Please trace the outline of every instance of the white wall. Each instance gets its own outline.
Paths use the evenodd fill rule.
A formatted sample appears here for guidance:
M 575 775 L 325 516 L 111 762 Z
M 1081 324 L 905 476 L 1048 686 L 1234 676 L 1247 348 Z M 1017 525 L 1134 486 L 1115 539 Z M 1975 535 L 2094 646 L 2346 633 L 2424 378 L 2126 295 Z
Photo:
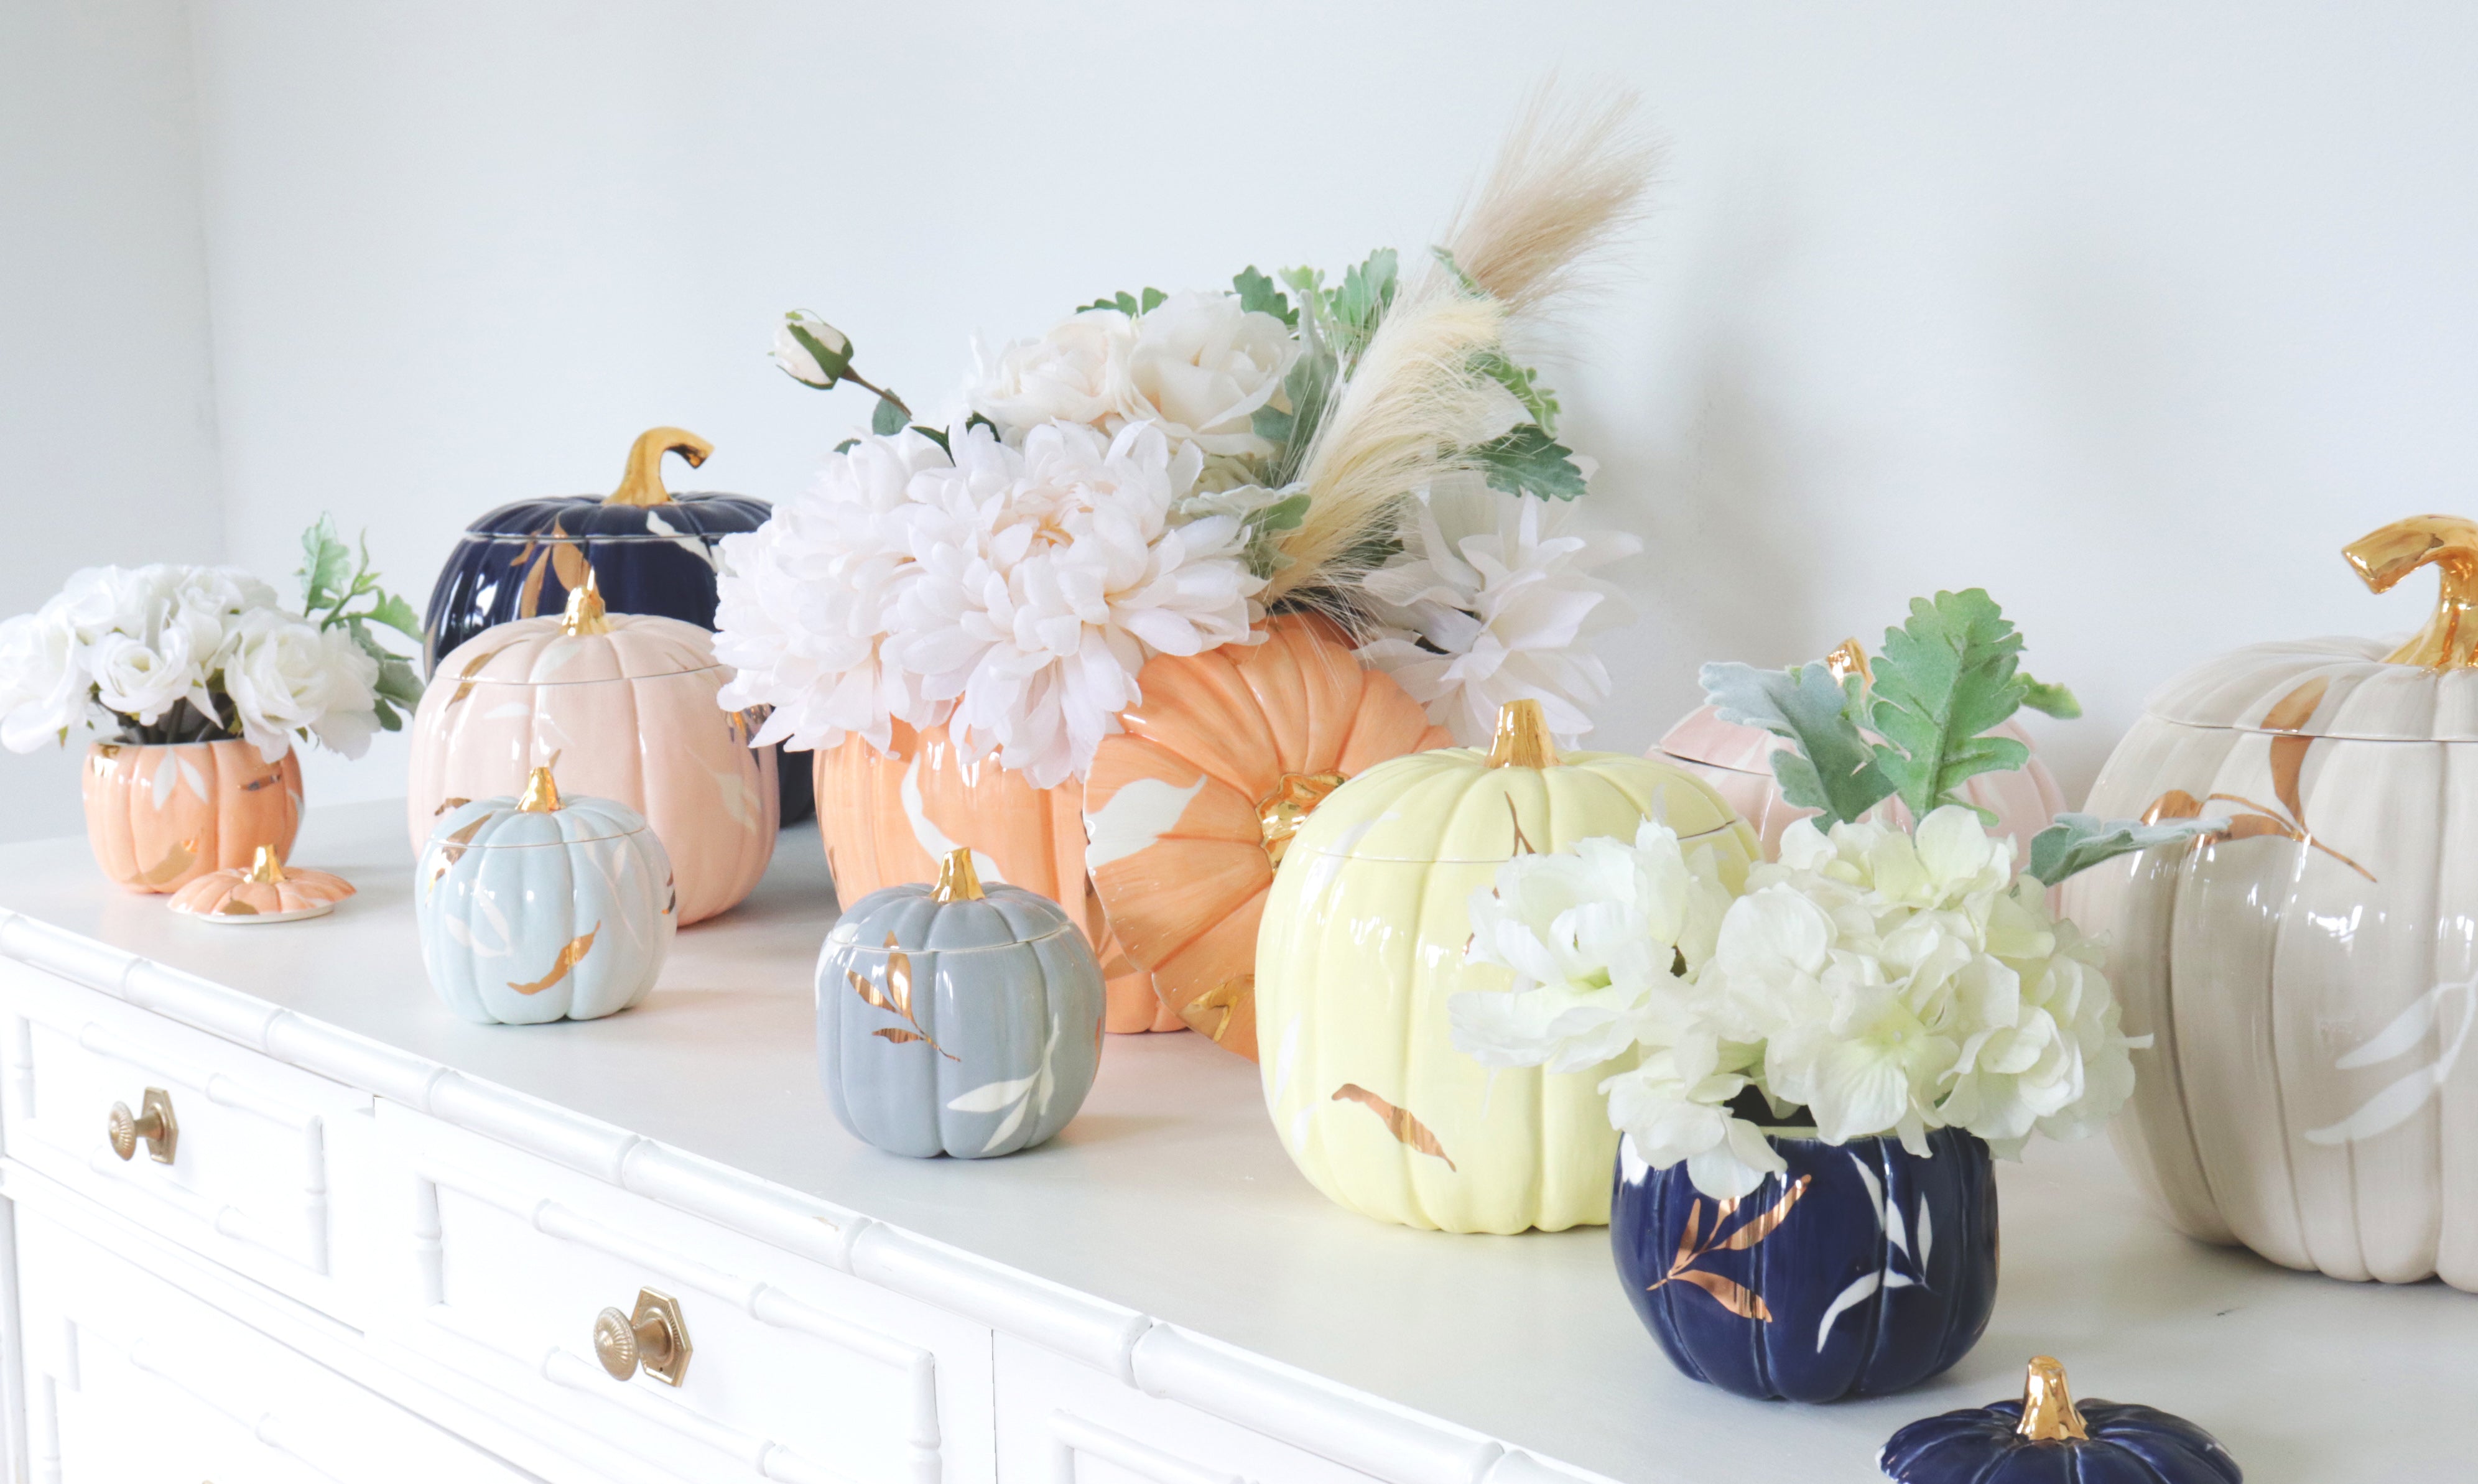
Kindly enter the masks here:
M 1622 682 L 1598 741 L 1639 749 L 1692 702 L 1699 660 L 1793 661 L 1896 619 L 1912 592 L 1984 583 L 2024 624 L 2034 670 L 2080 690 L 2091 718 L 2039 727 L 2049 756 L 2077 793 L 2153 684 L 2208 653 L 2261 637 L 2411 627 L 2426 595 L 2364 595 L 2336 557 L 2341 542 L 2404 513 L 2472 508 L 2478 332 L 2478 16 L 2447 6 L 2041 4 L 1150 5 L 454 4 L 387 7 L 234 0 L 195 8 L 202 163 L 229 552 L 270 576 L 291 570 L 294 534 L 323 507 L 359 525 L 416 601 L 464 521 L 511 496 L 608 488 L 636 430 L 676 421 L 720 445 L 697 483 L 781 497 L 867 408 L 798 390 L 763 359 L 773 314 L 796 304 L 827 313 L 898 389 L 933 405 L 962 375 L 970 334 L 1027 334 L 1099 290 L 1213 286 L 1245 263 L 1347 263 L 1376 244 L 1420 245 L 1487 155 L 1523 88 L 1550 67 L 1638 86 L 1674 146 L 1663 208 L 1629 280 L 1553 352 L 1576 441 L 1604 464 L 1592 513 L 1644 533 L 1639 625 L 1606 641 Z M 323 798 L 392 792 L 399 753 L 313 776 Z
M 216 465 L 190 29 L 181 0 L 14 0 L 0 7 L 0 616 L 37 607 L 78 566 L 219 560 L 224 525 Z M 81 831 L 76 767 L 83 748 L 0 756 L 0 841 Z

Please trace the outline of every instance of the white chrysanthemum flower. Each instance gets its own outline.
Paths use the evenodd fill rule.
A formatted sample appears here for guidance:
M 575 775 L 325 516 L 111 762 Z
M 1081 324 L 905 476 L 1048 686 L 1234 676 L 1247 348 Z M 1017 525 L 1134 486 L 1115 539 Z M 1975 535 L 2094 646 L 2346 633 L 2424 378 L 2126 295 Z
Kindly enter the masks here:
M 905 520 L 916 478 L 953 467 L 935 440 L 909 429 L 890 437 L 862 438 L 849 451 L 830 455 L 810 490 L 783 503 L 758 531 L 728 536 L 720 544 L 717 656 L 737 670 L 719 697 L 725 708 L 771 707 L 771 714 L 753 740 L 758 745 L 789 741 L 796 748 L 830 748 L 856 734 L 882 750 L 891 747 L 894 720 L 926 727 L 944 719 L 947 707 L 923 701 L 916 678 L 887 661 L 884 651 L 898 592 L 918 575 Z
M 1611 686 L 1606 667 L 1584 644 L 1590 634 L 1624 619 L 1629 610 L 1617 588 L 1589 574 L 1640 549 L 1640 541 L 1626 533 L 1565 534 L 1542 498 L 1501 495 L 1471 474 L 1409 502 L 1401 532 L 1403 550 L 1361 580 L 1378 618 L 1377 636 L 1357 652 L 1364 661 L 1387 671 L 1464 745 L 1486 745 L 1502 704 L 1521 698 L 1539 701 L 1552 732 L 1569 740 L 1591 729 L 1588 708 L 1607 699 Z
M 1135 675 L 1151 653 L 1190 655 L 1248 639 L 1261 584 L 1243 565 L 1245 526 L 1230 516 L 1210 516 L 1174 526 L 1173 508 L 1192 491 L 1202 455 L 1192 444 L 1174 453 L 1166 436 L 1148 423 L 1130 423 L 1113 440 L 1073 422 L 1035 427 L 1013 448 L 979 428 L 960 430 L 953 469 L 921 478 L 906 516 L 918 574 L 898 591 L 890 653 L 921 678 L 924 696 L 954 704 L 951 719 L 967 751 L 992 753 L 1036 787 L 1051 787 L 1084 771 L 1102 737 L 1119 730 L 1117 713 L 1140 698 Z

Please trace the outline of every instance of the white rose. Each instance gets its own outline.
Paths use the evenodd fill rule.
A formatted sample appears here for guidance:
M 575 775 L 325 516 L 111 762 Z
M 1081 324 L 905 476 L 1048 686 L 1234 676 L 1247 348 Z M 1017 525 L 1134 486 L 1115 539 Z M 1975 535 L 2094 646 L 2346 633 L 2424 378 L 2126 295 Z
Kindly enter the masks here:
M 240 568 L 222 566 L 200 566 L 175 569 L 177 574 L 164 592 L 164 608 L 161 620 L 164 631 L 178 627 L 188 634 L 191 654 L 209 673 L 217 667 L 226 639 L 242 614 L 254 609 L 278 609 L 281 601 L 275 590 Z
M 72 574 L 54 602 L 81 641 L 90 645 L 113 632 L 142 640 L 151 637 L 165 595 L 179 570 L 160 564 L 137 568 L 111 566 L 84 568 Z
M 205 672 L 192 656 L 188 632 L 176 626 L 164 630 L 161 649 L 120 633 L 107 635 L 92 647 L 88 663 L 100 704 L 115 714 L 135 718 L 140 725 L 152 725 L 185 698 L 196 696 L 211 710 L 212 702 L 206 700 Z
M 1087 310 L 1060 323 L 1039 340 L 1011 342 L 994 355 L 976 341 L 977 373 L 967 389 L 967 404 L 1020 442 L 1023 432 L 1045 422 L 1061 421 L 1100 426 L 1124 400 L 1119 390 L 1126 381 L 1135 340 L 1133 321 L 1118 311 Z
M 86 723 L 91 716 L 85 647 L 62 599 L 56 598 L 37 614 L 17 616 L 0 624 L 0 743 L 21 754 L 63 740 L 65 731 Z
M 850 345 L 847 337 L 825 321 L 804 312 L 794 311 L 786 314 L 784 323 L 777 328 L 771 357 L 780 368 L 803 384 L 822 390 L 834 387 L 849 361 Z M 794 332 L 797 328 L 839 363 L 830 368 L 821 364 L 817 355 Z
M 329 747 L 350 758 L 363 754 L 376 726 L 373 701 L 378 667 L 341 629 L 322 631 L 276 610 L 261 608 L 241 616 L 223 667 L 224 683 L 242 732 L 269 764 L 278 761 L 291 745 L 291 733 L 306 729 Z
M 1252 414 L 1272 401 L 1301 349 L 1287 326 L 1271 314 L 1244 310 L 1236 296 L 1221 292 L 1175 293 L 1134 322 L 1134 340 L 1114 393 L 1108 431 L 1134 420 L 1159 426 L 1176 445 L 1191 442 L 1209 455 L 1265 455 L 1274 447 L 1252 431 Z

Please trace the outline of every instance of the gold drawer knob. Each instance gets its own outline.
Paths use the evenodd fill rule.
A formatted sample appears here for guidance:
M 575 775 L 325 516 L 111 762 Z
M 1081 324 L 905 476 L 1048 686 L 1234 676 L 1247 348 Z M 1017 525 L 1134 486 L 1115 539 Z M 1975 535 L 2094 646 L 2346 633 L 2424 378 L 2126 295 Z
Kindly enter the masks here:
M 632 1314 L 609 1307 L 598 1314 L 594 1330 L 594 1351 L 601 1365 L 616 1379 L 626 1381 L 642 1367 L 645 1373 L 675 1387 L 681 1386 L 692 1347 L 676 1299 L 651 1289 L 642 1289 Z
M 108 1128 L 111 1146 L 117 1157 L 124 1161 L 132 1160 L 140 1140 L 146 1144 L 152 1161 L 168 1165 L 174 1162 L 178 1134 L 178 1127 L 168 1094 L 163 1089 L 149 1088 L 144 1091 L 140 1112 L 134 1117 L 125 1103 L 114 1103 L 109 1114 Z

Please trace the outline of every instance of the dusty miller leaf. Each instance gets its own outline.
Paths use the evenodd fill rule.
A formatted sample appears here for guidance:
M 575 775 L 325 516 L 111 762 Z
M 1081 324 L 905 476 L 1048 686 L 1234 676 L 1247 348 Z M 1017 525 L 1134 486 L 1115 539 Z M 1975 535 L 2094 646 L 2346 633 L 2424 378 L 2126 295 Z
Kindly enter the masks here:
M 2021 705 L 2060 719 L 2075 719 L 2084 715 L 2080 702 L 2067 687 L 2039 682 L 2025 672 L 2019 676 L 2027 688 Z
M 2087 868 L 2116 857 L 2160 845 L 2176 843 L 2219 829 L 2222 822 L 2199 818 L 2165 819 L 2154 824 L 2133 819 L 2104 820 L 2090 814 L 2063 814 L 2034 838 L 2027 872 L 2050 888 Z
M 2028 748 L 2015 740 L 1983 735 L 2013 716 L 2030 687 L 2017 673 L 2022 639 L 1985 590 L 1971 589 L 1960 593 L 1938 592 L 1934 599 L 1914 598 L 1907 624 L 1887 631 L 1883 651 L 1875 663 L 1868 722 L 1889 744 L 1876 748 L 1879 765 L 1915 819 L 1956 799 L 1955 791 L 1968 778 L 1984 772 L 2019 768 L 2029 760 Z
M 1266 313 L 1281 319 L 1286 326 L 1297 328 L 1298 312 L 1272 279 L 1261 273 L 1252 264 L 1233 277 L 1233 288 L 1240 300 L 1243 311 Z
M 1538 424 L 1526 423 L 1472 451 L 1489 487 L 1509 493 L 1530 493 L 1546 498 L 1572 500 L 1587 491 L 1582 470 L 1572 461 L 1571 450 L 1554 440 Z
M 1704 666 L 1698 678 L 1724 721 L 1755 726 L 1791 741 L 1795 750 L 1775 750 L 1771 761 L 1786 800 L 1797 807 L 1820 809 L 1831 822 L 1854 822 L 1894 791 L 1879 766 L 1877 757 L 1850 715 L 1851 698 L 1824 663 L 1813 662 L 1796 670 L 1760 670 L 1743 664 L 1714 663 Z
M 317 610 L 336 607 L 347 593 L 352 583 L 353 552 L 337 535 L 332 516 L 324 513 L 303 535 L 304 565 L 296 573 L 300 578 L 305 616 L 315 616 Z

